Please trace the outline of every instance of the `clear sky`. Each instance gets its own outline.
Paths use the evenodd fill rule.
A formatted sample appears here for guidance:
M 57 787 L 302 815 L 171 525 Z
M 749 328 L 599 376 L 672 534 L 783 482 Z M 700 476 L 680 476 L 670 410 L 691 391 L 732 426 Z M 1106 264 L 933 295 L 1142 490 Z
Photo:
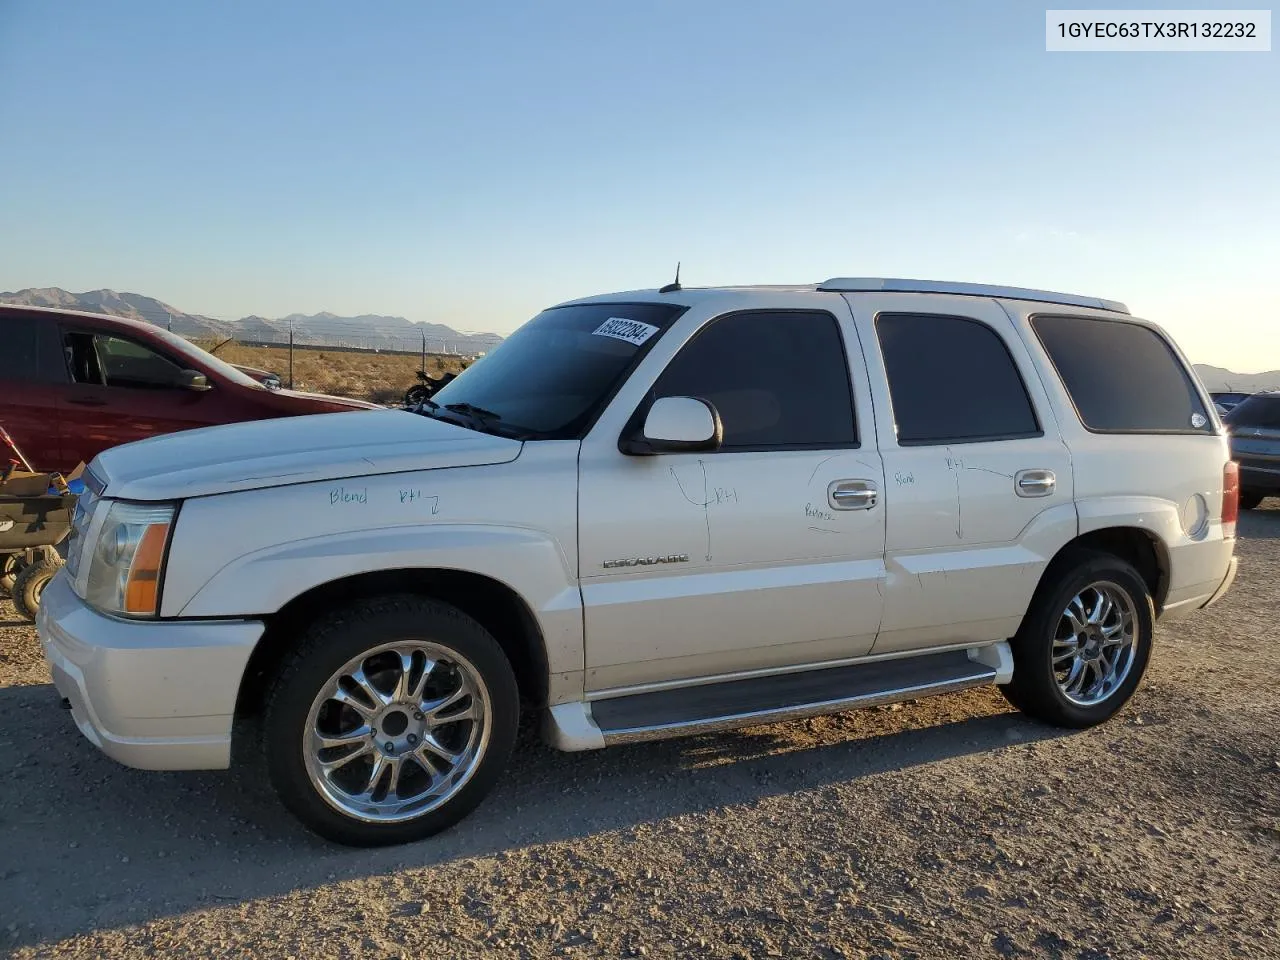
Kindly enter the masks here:
M 697 0 L 678 2 L 438 2 L 0 0 L 0 290 L 32 286 L 136 291 L 209 316 L 382 313 L 506 333 L 547 304 L 578 295 L 666 283 L 678 258 L 687 284 L 812 281 L 843 274 L 970 280 L 1052 288 L 1114 298 L 1169 327 L 1192 359 L 1250 372 L 1280 366 L 1280 54 L 1049 54 L 1044 51 L 1044 4 Z

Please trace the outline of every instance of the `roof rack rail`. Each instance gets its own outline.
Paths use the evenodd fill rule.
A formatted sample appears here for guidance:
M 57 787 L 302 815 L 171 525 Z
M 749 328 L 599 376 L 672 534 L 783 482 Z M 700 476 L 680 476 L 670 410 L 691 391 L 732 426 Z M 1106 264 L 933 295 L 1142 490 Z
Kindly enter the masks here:
M 906 279 L 837 277 L 829 279 L 818 285 L 817 290 L 828 292 L 912 292 L 953 294 L 1034 301 L 1097 309 L 1126 314 L 1131 313 L 1126 305 L 1121 302 L 1099 298 L 1016 287 L 973 283 Z

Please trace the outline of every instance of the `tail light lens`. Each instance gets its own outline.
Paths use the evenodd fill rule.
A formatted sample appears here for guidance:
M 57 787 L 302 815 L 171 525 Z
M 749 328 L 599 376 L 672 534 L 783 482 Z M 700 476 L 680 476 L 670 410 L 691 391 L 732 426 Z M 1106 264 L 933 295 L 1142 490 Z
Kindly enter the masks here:
M 1224 467 L 1223 480 L 1223 496 L 1221 514 L 1221 518 L 1224 529 L 1224 536 L 1234 537 L 1239 509 L 1239 465 L 1234 461 L 1229 460 Z

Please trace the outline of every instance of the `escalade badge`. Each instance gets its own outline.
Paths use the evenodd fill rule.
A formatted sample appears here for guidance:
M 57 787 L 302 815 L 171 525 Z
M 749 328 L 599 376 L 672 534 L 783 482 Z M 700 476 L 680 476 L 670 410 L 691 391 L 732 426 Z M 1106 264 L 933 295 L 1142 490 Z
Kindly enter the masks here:
M 606 561 L 602 564 L 604 568 L 628 567 L 668 563 L 689 562 L 689 555 L 685 554 L 631 558 Z

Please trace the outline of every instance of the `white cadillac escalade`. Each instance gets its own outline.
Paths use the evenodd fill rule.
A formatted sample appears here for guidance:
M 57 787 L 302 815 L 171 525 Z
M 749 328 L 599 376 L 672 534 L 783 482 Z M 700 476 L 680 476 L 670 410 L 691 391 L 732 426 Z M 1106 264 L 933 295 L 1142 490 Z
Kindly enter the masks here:
M 1048 723 L 1080 728 L 1107 720 L 1133 696 L 1152 656 L 1154 620 L 1190 614 L 1220 598 L 1233 580 L 1238 481 L 1221 425 L 1202 386 L 1166 334 L 1114 302 L 1024 289 L 916 281 L 848 278 L 797 287 L 647 290 L 578 300 L 545 310 L 416 411 L 375 411 L 220 426 L 150 439 L 105 451 L 91 464 L 66 567 L 44 593 L 38 627 L 55 682 L 83 735 L 119 762 L 150 769 L 226 768 L 242 746 L 261 745 L 279 797 L 309 827 L 341 843 L 384 844 L 424 837 L 462 819 L 495 784 L 513 747 L 521 704 L 537 707 L 548 742 L 567 751 L 757 724 L 995 683 L 1019 709 Z

